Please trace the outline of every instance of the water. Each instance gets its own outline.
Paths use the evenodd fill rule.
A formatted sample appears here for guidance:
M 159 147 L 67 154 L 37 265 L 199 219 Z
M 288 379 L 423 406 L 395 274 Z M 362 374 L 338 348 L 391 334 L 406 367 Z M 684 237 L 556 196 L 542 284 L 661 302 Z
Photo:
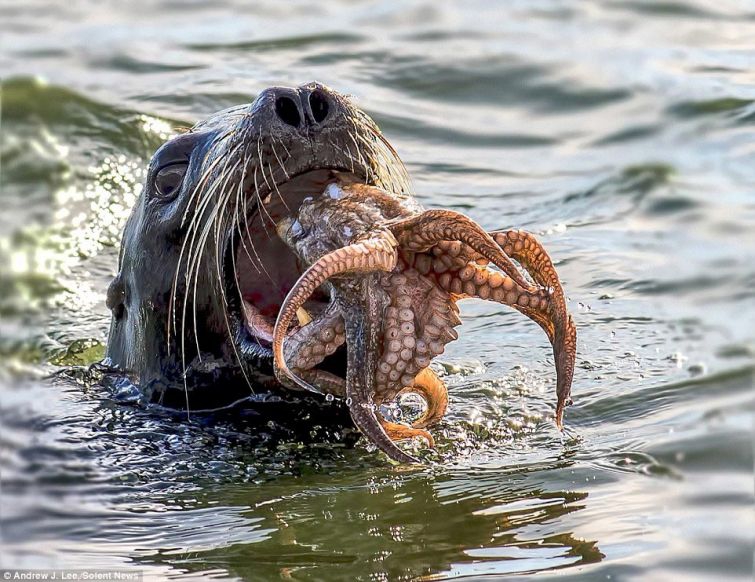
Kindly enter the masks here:
M 499 5 L 471 0 L 453 7 L 434 2 L 247 3 L 224 1 L 102 4 L 43 0 L 3 5 L 0 29 L 2 85 L 2 212 L 0 216 L 0 300 L 2 516 L 2 566 L 132 567 L 151 578 L 342 579 L 384 580 L 512 575 L 585 579 L 751 579 L 753 542 L 753 335 L 754 231 L 755 11 L 748 1 L 507 2 Z M 437 432 L 438 449 L 421 469 L 393 468 L 374 451 L 340 441 L 326 425 L 305 436 L 245 412 L 186 418 L 139 406 L 127 389 L 103 389 L 73 369 L 101 358 L 109 318 L 102 298 L 116 265 L 118 236 L 152 151 L 169 134 L 220 108 L 249 101 L 263 88 L 275 83 L 298 84 L 315 78 L 351 95 L 376 119 L 408 165 L 423 204 L 465 211 L 488 228 L 519 226 L 537 232 L 557 261 L 580 334 L 578 367 L 564 436 L 553 428 L 553 371 L 546 339 L 527 319 L 481 301 L 465 304 L 462 332 L 438 366 L 451 389 L 450 414 Z M 70 373 L 50 379 L 62 367 Z

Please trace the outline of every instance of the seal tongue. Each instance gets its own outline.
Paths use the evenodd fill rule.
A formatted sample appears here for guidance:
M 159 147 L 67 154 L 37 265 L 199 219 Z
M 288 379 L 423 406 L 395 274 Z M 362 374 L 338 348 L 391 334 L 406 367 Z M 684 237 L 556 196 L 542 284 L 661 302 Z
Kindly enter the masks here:
M 382 331 L 382 312 L 384 304 L 377 295 L 377 286 L 374 275 L 369 275 L 361 281 L 364 303 L 351 303 L 344 312 L 347 349 L 346 400 L 353 421 L 359 430 L 384 453 L 394 460 L 403 463 L 419 463 L 418 459 L 400 450 L 387 434 L 377 419 L 373 398 L 376 388 L 376 374 L 379 343 Z

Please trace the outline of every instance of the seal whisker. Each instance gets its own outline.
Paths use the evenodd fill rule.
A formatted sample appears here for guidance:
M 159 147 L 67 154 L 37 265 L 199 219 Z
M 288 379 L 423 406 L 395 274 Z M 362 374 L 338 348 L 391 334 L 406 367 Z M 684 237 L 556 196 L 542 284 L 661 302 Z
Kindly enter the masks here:
M 257 172 L 258 168 L 255 164 L 254 180 L 255 188 L 255 194 L 258 201 L 258 205 L 262 210 L 274 226 L 275 222 L 272 217 L 269 213 L 259 193 L 259 188 L 257 178 Z M 261 223 L 266 234 L 269 240 L 271 238 L 270 234 L 265 223 L 264 219 L 262 219 Z M 264 171 L 263 174 L 264 177 Z
M 196 209 L 188 226 L 187 233 L 183 242 L 176 271 L 176 276 L 179 273 L 182 262 L 183 255 L 188 243 L 189 250 L 194 242 L 194 237 L 196 233 L 195 226 L 200 222 L 203 212 L 217 188 L 218 181 L 214 179 L 210 186 L 209 190 L 204 190 L 205 182 L 209 177 L 209 172 L 205 172 L 202 179 L 202 183 L 195 188 L 191 195 L 190 202 L 196 198 L 199 192 L 199 199 L 198 208 Z M 211 169 L 214 169 L 223 158 L 221 156 L 211 163 Z M 227 166 L 229 158 L 226 158 L 226 166 Z M 192 237 L 188 237 L 190 233 L 194 233 Z M 187 207 L 184 216 L 189 211 Z
M 258 154 L 259 166 L 263 179 L 268 189 L 268 193 L 272 195 L 273 188 L 268 181 L 267 177 L 264 170 L 264 164 L 263 162 L 264 158 L 262 154 L 261 146 L 262 140 L 261 134 L 257 142 L 257 150 Z M 273 220 L 272 222 L 273 226 L 275 223 Z M 272 174 L 270 179 L 273 179 Z
M 368 165 L 362 154 L 358 144 L 356 140 L 350 131 L 347 131 L 346 133 L 355 145 L 356 152 L 363 167 L 365 171 L 365 175 L 367 180 L 371 180 L 370 175 L 372 173 L 374 179 L 374 172 L 372 172 L 372 168 Z
M 269 165 L 268 167 L 270 171 L 271 181 L 272 181 L 276 192 L 287 212 L 290 214 L 292 213 L 290 208 L 283 197 L 282 193 L 281 193 L 277 183 L 274 179 L 274 176 L 272 166 Z
M 375 158 L 379 159 L 381 163 L 377 166 L 382 168 L 388 165 L 384 156 L 382 151 L 373 144 L 368 142 L 363 136 L 357 134 L 358 139 L 364 144 L 371 154 L 368 158 Z M 384 182 L 384 187 L 389 189 L 396 184 L 395 183 L 392 172 L 389 168 L 387 179 L 380 179 L 380 182 Z
M 248 197 L 242 195 L 244 207 L 244 224 L 246 233 L 253 252 L 259 264 L 269 281 L 274 282 L 272 277 L 266 268 L 256 248 L 252 234 L 249 229 Z M 255 193 L 257 194 L 258 206 L 264 208 L 256 188 Z M 260 221 L 269 239 L 271 238 L 262 219 Z M 246 251 L 246 243 L 242 235 L 242 242 Z M 246 172 L 247 165 L 245 160 L 244 171 Z M 255 177 L 255 187 L 256 185 L 256 175 Z M 256 173 L 256 166 L 255 168 L 255 175 Z
M 202 193 L 209 177 L 219 163 L 229 157 L 219 156 L 211 162 L 207 169 L 198 180 L 197 184 L 191 194 L 183 214 L 181 224 L 183 224 L 190 209 L 198 194 Z M 237 132 L 230 131 L 216 138 L 215 138 L 203 157 L 203 163 L 211 153 L 215 153 L 215 148 Z M 230 150 L 229 154 L 235 154 L 237 150 L 243 146 L 243 143 L 239 143 Z
M 285 144 L 282 139 L 279 139 L 278 142 L 283 148 L 286 153 L 286 160 L 289 160 L 291 157 L 291 153 L 287 146 Z
M 285 176 L 286 176 L 286 180 L 290 180 L 291 177 L 286 169 L 284 164 L 281 160 L 275 148 L 275 139 L 276 138 L 272 137 L 271 142 L 271 148 L 276 159 L 280 167 L 283 171 Z M 272 175 L 272 169 L 271 171 L 271 177 Z
M 337 151 L 346 156 L 349 161 L 351 166 L 351 170 L 352 174 L 355 173 L 356 169 L 354 164 L 359 162 L 357 161 L 349 149 L 347 144 L 344 144 L 345 150 L 334 143 L 335 142 L 329 141 L 330 145 Z
M 370 134 L 376 141 L 371 143 L 367 141 L 366 137 L 359 132 L 355 125 L 354 132 L 360 141 L 362 141 L 372 154 L 369 158 L 378 158 L 380 162 L 377 166 L 383 171 L 387 172 L 385 188 L 395 191 L 405 192 L 409 189 L 408 180 L 408 175 L 405 168 L 392 147 L 388 148 L 385 147 L 386 141 L 383 135 L 371 127 L 367 128 Z
M 197 220 L 198 213 L 194 213 L 181 248 L 178 259 L 171 291 L 169 304 L 166 341 L 170 353 L 170 336 L 172 327 L 174 333 L 177 333 L 176 322 L 175 302 L 176 298 L 178 281 L 182 263 L 189 239 L 188 233 L 193 230 L 192 226 Z M 204 184 L 212 171 L 223 158 L 219 157 L 211 163 L 207 171 L 203 173 L 199 183 L 194 189 L 191 194 L 187 208 L 182 216 L 181 225 L 185 222 L 186 214 L 198 192 L 204 188 Z M 220 139 L 214 140 L 204 157 L 205 159 L 214 149 L 218 144 L 223 142 L 228 136 L 233 135 L 233 131 L 225 133 Z
M 220 176 L 214 179 L 207 192 L 205 192 L 190 226 L 192 233 L 187 260 L 187 269 L 185 279 L 187 290 L 191 286 L 190 281 L 193 274 L 194 286 L 192 295 L 193 329 L 198 359 L 202 361 L 201 350 L 198 337 L 196 309 L 196 294 L 199 272 L 199 264 L 204 248 L 210 227 L 214 219 L 213 210 L 205 222 L 205 227 L 200 235 L 199 244 L 195 244 L 198 232 L 199 218 L 203 216 L 220 184 L 220 180 L 227 175 L 227 169 L 231 158 L 227 158 Z M 187 302 L 184 301 L 181 326 L 182 330 L 182 338 L 186 335 L 185 331 Z M 218 212 L 219 205 L 215 205 L 214 213 Z
M 258 273 L 262 273 L 260 267 L 263 266 L 261 261 L 258 263 L 250 254 L 241 229 L 241 216 L 244 215 L 244 223 L 247 233 L 250 237 L 251 243 L 251 234 L 248 228 L 248 219 L 246 198 L 243 194 L 243 184 L 245 181 L 247 171 L 245 158 L 242 167 L 242 176 L 237 187 L 236 192 L 235 209 L 236 207 L 235 220 L 236 230 L 239 236 L 241 245 L 247 257 Z M 235 256 L 234 258 L 234 269 L 235 267 Z M 242 202 L 243 204 L 243 214 L 242 211 Z
M 251 262 L 255 265 L 258 271 L 262 270 L 270 281 L 273 280 L 266 268 L 255 246 L 251 231 L 249 229 L 249 221 L 247 207 L 247 198 L 243 196 L 244 214 L 244 227 L 246 234 L 249 239 L 249 244 L 254 254 L 255 258 L 251 257 L 248 252 L 248 246 L 240 230 L 239 232 L 242 237 L 241 241 L 244 249 Z
M 193 262 L 191 269 L 193 273 L 193 290 L 192 295 L 193 329 L 199 360 L 202 361 L 201 349 L 199 343 L 197 320 L 197 299 L 196 301 L 199 273 L 199 264 L 207 244 L 210 232 L 214 225 L 216 232 L 218 229 L 218 217 L 222 216 L 219 211 L 223 209 L 230 195 L 230 191 L 221 195 L 220 199 L 211 212 L 202 231 L 192 262 Z M 218 277 L 219 286 L 223 300 L 221 306 L 227 314 L 225 297 L 222 285 L 222 277 L 217 254 L 215 260 Z M 225 186 L 234 170 L 228 171 L 226 165 L 218 181 L 222 180 Z M 216 240 L 216 247 L 220 246 L 217 238 Z M 239 162 L 237 162 L 233 169 L 237 167 Z
M 238 212 L 238 206 L 231 220 L 231 224 L 225 229 L 225 220 L 229 220 L 228 214 L 220 211 L 225 209 L 234 191 L 233 189 L 227 189 L 226 193 L 215 208 L 215 213 L 212 222 L 215 227 L 215 262 L 217 277 L 218 275 L 217 286 L 220 291 L 222 300 L 221 307 L 226 328 L 229 335 L 233 334 L 229 319 L 228 308 L 228 303 L 223 283 L 223 279 L 220 266 L 222 262 L 222 257 L 223 247 L 220 243 L 220 232 L 230 232 L 230 227 L 236 220 Z M 244 368 L 243 360 L 240 355 L 236 344 L 232 343 L 233 351 L 251 393 L 254 394 L 254 390 Z M 235 261 L 235 253 L 231 253 L 234 279 L 236 282 L 239 293 L 241 293 Z M 225 188 L 230 178 L 238 168 L 241 161 L 239 160 L 228 173 L 223 186 Z

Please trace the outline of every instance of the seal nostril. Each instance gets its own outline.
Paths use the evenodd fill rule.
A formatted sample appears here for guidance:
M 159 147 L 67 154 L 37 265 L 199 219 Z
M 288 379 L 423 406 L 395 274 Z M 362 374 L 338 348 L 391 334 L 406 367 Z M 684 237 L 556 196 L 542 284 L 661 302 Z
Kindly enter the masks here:
M 299 127 L 301 120 L 298 108 L 294 100 L 289 97 L 281 96 L 276 99 L 275 106 L 276 112 L 279 118 L 285 123 L 295 127 Z
M 328 100 L 322 92 L 315 90 L 309 95 L 309 104 L 314 120 L 318 123 L 322 123 L 326 118 L 328 114 L 329 108 Z

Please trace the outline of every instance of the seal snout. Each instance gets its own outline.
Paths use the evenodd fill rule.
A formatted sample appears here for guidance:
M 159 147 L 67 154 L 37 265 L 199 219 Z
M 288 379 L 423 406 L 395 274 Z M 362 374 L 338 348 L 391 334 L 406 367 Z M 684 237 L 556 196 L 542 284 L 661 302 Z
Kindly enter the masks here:
M 272 120 L 286 127 L 306 132 L 317 129 L 329 120 L 337 109 L 335 93 L 323 85 L 316 83 L 310 83 L 296 88 L 282 87 L 272 87 L 262 92 L 258 98 L 261 107 L 267 109 Z

